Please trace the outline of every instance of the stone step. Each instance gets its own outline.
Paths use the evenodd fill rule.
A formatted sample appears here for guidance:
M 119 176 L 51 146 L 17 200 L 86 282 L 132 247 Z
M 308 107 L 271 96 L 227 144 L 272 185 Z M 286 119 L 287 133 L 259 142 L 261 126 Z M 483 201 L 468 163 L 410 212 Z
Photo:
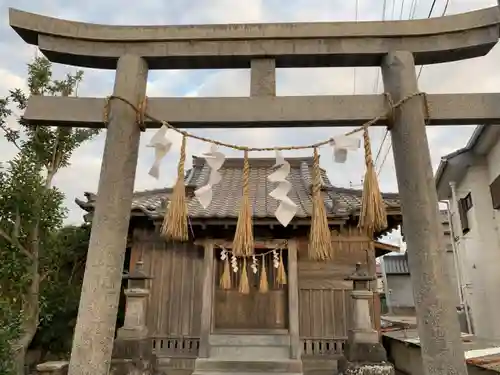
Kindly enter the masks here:
M 290 339 L 289 335 L 285 334 L 281 335 L 267 335 L 225 334 L 212 334 L 209 338 L 209 342 L 211 346 L 290 346 Z
M 290 346 L 212 346 L 210 349 L 210 357 L 216 359 L 232 359 L 237 358 L 240 360 L 269 359 L 290 359 Z
M 191 374 L 194 375 L 269 375 L 269 372 L 258 372 L 252 371 L 253 372 L 232 371 L 226 371 L 222 372 L 216 371 L 209 371 L 197 372 L 196 370 Z M 287 372 L 289 373 L 280 373 L 280 375 L 303 375 L 303 373 L 293 373 Z M 325 374 L 327 375 L 337 375 L 335 374 Z
M 338 360 L 331 358 L 322 359 L 314 358 L 314 359 L 305 357 L 307 358 L 302 358 L 303 366 L 303 371 L 310 375 L 333 375 L 338 374 Z
M 208 372 L 239 373 L 253 373 L 257 372 L 266 373 L 302 373 L 302 361 L 289 359 L 283 360 L 268 360 L 264 361 L 260 360 L 237 360 L 236 358 L 232 360 L 219 360 L 214 358 L 206 359 L 198 358 L 195 363 L 195 369 L 194 374 L 200 374 Z

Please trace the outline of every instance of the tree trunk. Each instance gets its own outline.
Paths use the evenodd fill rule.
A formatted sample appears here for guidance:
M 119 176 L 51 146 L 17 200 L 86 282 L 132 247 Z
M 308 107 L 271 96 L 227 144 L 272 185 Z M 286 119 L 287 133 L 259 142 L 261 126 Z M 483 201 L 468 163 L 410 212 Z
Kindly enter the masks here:
M 15 363 L 17 375 L 25 375 L 25 360 L 28 349 L 37 331 L 39 320 L 40 311 L 39 304 L 40 279 L 39 268 L 39 223 L 36 223 L 31 234 L 31 252 L 33 256 L 32 263 L 30 267 L 31 275 L 31 281 L 29 289 L 28 289 L 23 308 L 23 320 L 21 336 L 15 345 L 16 350 Z
M 22 326 L 22 331 L 21 336 L 18 341 L 14 344 L 15 355 L 14 359 L 16 372 L 17 375 L 25 375 L 26 371 L 25 367 L 26 355 L 30 345 L 38 329 L 40 314 L 39 302 L 40 282 L 41 281 L 39 269 L 40 243 L 40 224 L 37 220 L 30 234 L 30 239 L 29 250 L 32 256 L 32 262 L 30 267 L 31 279 L 31 283 L 26 295 L 23 311 L 24 319 Z M 47 168 L 47 174 L 45 182 L 45 187 L 47 190 L 51 188 L 54 177 L 57 172 L 57 166 L 53 165 L 59 163 L 58 159 L 54 158 L 52 165 Z M 56 144 L 56 149 L 53 154 L 56 155 L 57 148 Z
M 25 362 L 26 356 L 29 346 L 33 339 L 36 333 L 38 322 L 31 322 L 26 322 L 24 330 L 22 335 L 15 345 L 15 358 L 14 356 L 16 375 L 26 375 Z M 29 323 L 32 326 L 28 326 Z

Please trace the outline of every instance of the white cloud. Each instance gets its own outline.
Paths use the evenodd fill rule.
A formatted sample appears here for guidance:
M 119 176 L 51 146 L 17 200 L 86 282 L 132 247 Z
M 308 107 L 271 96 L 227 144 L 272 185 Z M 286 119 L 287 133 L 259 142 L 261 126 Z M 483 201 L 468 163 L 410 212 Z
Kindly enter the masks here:
M 145 2 L 139 7 L 124 7 L 122 2 L 112 0 L 105 2 L 93 0 L 76 3 L 53 0 L 0 0 L 0 7 L 4 9 L 9 6 L 53 16 L 89 22 L 116 24 L 180 24 L 203 23 L 338 21 L 355 20 L 354 1 L 336 0 L 288 0 L 285 7 L 283 0 L 172 0 L 168 2 L 153 0 Z M 246 96 L 249 92 L 249 70 L 231 71 L 185 71 L 151 72 L 149 76 L 148 96 Z M 496 47 L 488 56 L 463 62 L 425 67 L 421 76 L 420 83 L 421 90 L 431 93 L 478 92 L 494 92 L 500 87 L 500 73 L 497 68 L 500 57 L 500 48 Z M 277 72 L 277 94 L 284 95 L 353 94 L 353 68 L 329 69 L 282 69 Z M 104 142 L 104 132 L 92 142 L 85 145 L 74 154 L 71 167 L 61 171 L 56 180 L 57 185 L 66 193 L 68 206 L 71 210 L 69 222 L 79 222 L 82 214 L 73 202 L 75 197 L 81 197 L 84 191 L 96 191 Z M 295 129 L 291 132 L 284 129 L 208 130 L 196 130 L 195 133 L 233 143 L 266 147 L 289 144 L 294 145 L 312 143 L 346 131 L 345 128 L 323 129 Z M 0 32 L 0 51 L 4 57 L 0 63 L 0 95 L 5 95 L 10 88 L 24 86 L 25 64 L 33 57 L 34 49 L 25 45 L 19 37 L 6 26 L 5 11 Z M 136 190 L 167 186 L 174 182 L 180 141 L 178 135 L 171 154 L 166 159 L 160 180 L 156 181 L 147 174 L 154 152 L 145 146 L 154 131 L 148 131 L 142 135 L 136 181 Z M 433 165 L 437 166 L 440 156 L 464 145 L 471 133 L 472 127 L 435 127 L 427 129 Z M 362 153 L 355 154 L 346 165 L 333 164 L 330 149 L 322 149 L 322 166 L 327 169 L 333 182 L 342 186 L 359 185 L 364 173 Z M 79 90 L 81 96 L 106 96 L 112 92 L 114 72 L 85 69 L 85 79 Z M 374 68 L 357 68 L 356 73 L 356 94 L 374 93 L 376 72 Z M 456 13 L 496 5 L 496 0 L 451 0 L 448 13 Z M 382 2 L 359 0 L 358 20 L 373 20 L 382 18 Z M 387 191 L 397 191 L 392 152 L 388 156 L 380 175 L 382 188 Z M 15 150 L 0 138 L 0 161 L 7 160 L 13 155 Z M 188 141 L 188 156 L 205 151 L 208 146 L 197 141 Z M 371 130 L 375 153 L 380 144 L 385 131 L 381 127 Z M 426 17 L 431 0 L 420 1 L 416 13 L 418 17 Z M 394 0 L 394 16 L 398 17 L 402 1 Z M 444 5 L 444 1 L 438 1 L 434 15 L 439 15 Z M 390 0 L 386 17 L 391 18 L 393 4 Z M 68 67 L 56 66 L 57 74 L 68 71 Z M 403 14 L 408 15 L 410 2 L 406 2 Z M 306 155 L 310 152 L 299 152 L 293 155 Z M 387 143 L 380 155 L 383 160 Z M 227 152 L 233 157 L 238 152 Z M 383 91 L 380 83 L 377 91 Z

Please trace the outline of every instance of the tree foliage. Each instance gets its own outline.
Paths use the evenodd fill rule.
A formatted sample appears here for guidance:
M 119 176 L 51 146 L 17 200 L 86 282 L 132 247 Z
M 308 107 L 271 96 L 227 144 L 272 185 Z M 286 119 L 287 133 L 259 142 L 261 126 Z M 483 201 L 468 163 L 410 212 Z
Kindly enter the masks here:
M 42 284 L 42 300 L 41 321 L 32 345 L 42 349 L 44 353 L 61 354 L 66 354 L 70 352 L 73 332 L 78 311 L 81 287 L 85 268 L 85 264 L 90 236 L 90 224 L 81 226 L 70 226 L 64 227 L 51 236 L 50 259 L 45 259 L 53 267 L 46 267 L 47 276 Z
M 28 76 L 27 81 L 29 92 L 25 93 L 20 89 L 13 89 L 7 98 L 0 100 L 0 128 L 4 131 L 6 139 L 18 148 L 18 154 L 10 161 L 4 164 L 0 176 L 0 306 L 9 306 L 8 311 L 0 310 L 0 331 L 12 322 L 3 320 L 17 313 L 19 317 L 16 329 L 9 329 L 13 349 L 16 353 L 17 373 L 21 372 L 24 355 L 40 324 L 53 319 L 54 313 L 51 298 L 60 297 L 52 288 L 59 284 L 53 282 L 62 270 L 58 261 L 62 261 L 59 232 L 66 214 L 66 210 L 63 205 L 63 193 L 53 186 L 53 178 L 59 170 L 69 165 L 69 161 L 74 150 L 97 134 L 98 130 L 64 128 L 47 126 L 27 125 L 21 118 L 17 120 L 17 126 L 9 127 L 9 120 L 18 112 L 24 111 L 27 105 L 29 95 L 69 96 L 74 94 L 83 77 L 82 71 L 67 75 L 63 80 L 54 79 L 50 62 L 43 57 L 36 59 L 28 65 Z

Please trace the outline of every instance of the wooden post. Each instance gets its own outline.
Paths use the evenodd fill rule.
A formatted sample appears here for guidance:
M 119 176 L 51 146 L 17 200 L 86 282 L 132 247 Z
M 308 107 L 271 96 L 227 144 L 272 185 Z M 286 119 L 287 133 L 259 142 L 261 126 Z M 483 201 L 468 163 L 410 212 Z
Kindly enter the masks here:
M 291 349 L 291 359 L 299 359 L 301 355 L 300 347 L 299 326 L 299 306 L 298 283 L 298 271 L 297 248 L 297 241 L 293 239 L 288 241 L 288 299 L 289 321 L 289 326 Z
M 435 187 L 424 118 L 424 98 L 414 98 L 395 111 L 394 124 L 391 130 L 393 150 L 407 243 L 409 263 L 416 306 L 418 329 L 422 350 L 423 367 L 427 375 L 438 375 L 444 374 L 463 375 L 467 374 L 456 309 L 451 299 L 451 285 L 442 270 L 446 268 L 443 235 L 441 228 L 437 195 Z M 389 53 L 382 61 L 382 72 L 385 90 L 391 95 L 393 101 L 397 101 L 408 95 L 418 91 L 413 53 L 404 51 L 395 51 Z
M 118 100 L 110 102 L 110 113 L 99 183 L 95 214 L 92 221 L 92 228 L 79 308 L 77 323 L 75 329 L 69 372 L 72 375 L 107 375 L 111 359 L 127 238 L 137 162 L 140 130 L 136 122 L 136 113 L 130 106 Z M 118 60 L 114 89 L 114 95 L 120 96 L 138 105 L 143 100 L 146 90 L 148 70 L 146 62 L 138 56 L 126 55 Z
M 198 358 L 209 358 L 209 340 L 212 326 L 213 304 L 214 282 L 214 245 L 212 240 L 205 240 L 204 245 L 204 264 L 203 268 L 204 270 L 202 301 L 200 345 Z

